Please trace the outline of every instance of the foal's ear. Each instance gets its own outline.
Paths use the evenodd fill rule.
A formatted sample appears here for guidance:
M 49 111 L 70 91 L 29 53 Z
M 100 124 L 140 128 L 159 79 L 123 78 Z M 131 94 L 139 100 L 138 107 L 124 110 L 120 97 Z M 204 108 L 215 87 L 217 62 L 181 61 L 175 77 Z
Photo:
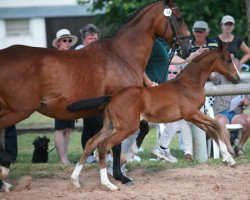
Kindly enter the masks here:
M 222 53 L 226 52 L 229 44 L 229 42 L 222 42 L 220 39 L 218 43 L 218 48 L 221 53 Z

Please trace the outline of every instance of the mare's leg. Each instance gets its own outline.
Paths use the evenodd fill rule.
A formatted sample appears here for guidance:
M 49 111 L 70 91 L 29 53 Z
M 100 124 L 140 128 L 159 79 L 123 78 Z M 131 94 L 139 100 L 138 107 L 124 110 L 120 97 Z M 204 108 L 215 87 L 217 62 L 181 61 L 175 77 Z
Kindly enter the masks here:
M 209 117 L 200 111 L 192 111 L 193 115 L 188 118 L 186 118 L 186 120 L 191 122 L 203 130 L 211 137 L 215 140 L 219 147 L 223 158 L 223 162 L 227 163 L 231 166 L 234 166 L 236 163 L 229 152 L 222 136 L 220 127 L 217 121 Z
M 5 111 L 7 110 L 3 111 L 1 110 L 1 106 L 0 108 L 0 129 L 3 129 L 11 126 L 12 125 L 17 123 L 26 118 L 32 114 L 35 110 L 27 112 L 19 112 Z
M 100 132 L 88 140 L 86 144 L 85 148 L 81 156 L 80 160 L 77 164 L 71 176 L 71 179 L 74 186 L 78 188 L 80 187 L 79 178 L 80 173 L 87 158 L 96 148 L 99 142 L 103 140 L 105 137 L 106 132 L 105 127 L 100 131 Z
M 11 159 L 10 157 L 2 146 L 1 144 L 0 147 L 0 180 L 3 180 L 6 176 L 7 178 L 8 172 L 9 174 L 9 170 L 11 163 Z
M 140 131 L 136 140 L 137 147 L 139 148 L 141 145 L 146 135 L 148 134 L 149 130 L 149 125 L 147 121 L 143 120 L 141 120 L 140 123 Z
M 117 145 L 112 148 L 113 154 L 113 177 L 118 180 L 122 182 L 123 184 L 127 185 L 131 185 L 133 184 L 132 180 L 125 176 L 123 174 L 121 171 L 120 157 L 121 155 L 121 144 Z

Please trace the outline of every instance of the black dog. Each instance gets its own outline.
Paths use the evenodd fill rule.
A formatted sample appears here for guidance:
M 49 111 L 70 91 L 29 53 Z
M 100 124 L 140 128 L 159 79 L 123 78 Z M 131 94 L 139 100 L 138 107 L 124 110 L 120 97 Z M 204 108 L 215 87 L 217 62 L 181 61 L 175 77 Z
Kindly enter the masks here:
M 47 163 L 48 161 L 48 144 L 50 141 L 47 137 L 43 136 L 45 137 L 39 137 L 39 136 L 34 140 L 33 144 L 35 148 L 33 153 L 32 162 L 33 163 Z

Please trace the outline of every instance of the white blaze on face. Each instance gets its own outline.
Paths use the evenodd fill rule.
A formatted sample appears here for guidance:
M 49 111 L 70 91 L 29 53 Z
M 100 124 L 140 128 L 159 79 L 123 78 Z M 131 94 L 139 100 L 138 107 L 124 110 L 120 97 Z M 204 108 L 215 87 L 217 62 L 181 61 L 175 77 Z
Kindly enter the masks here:
M 231 55 L 231 59 L 234 67 L 239 77 L 240 77 L 240 75 L 239 71 L 235 62 L 236 62 L 236 60 L 232 54 L 229 55 Z M 237 64 L 240 65 L 240 63 Z M 237 60 L 237 62 L 238 62 L 238 61 Z

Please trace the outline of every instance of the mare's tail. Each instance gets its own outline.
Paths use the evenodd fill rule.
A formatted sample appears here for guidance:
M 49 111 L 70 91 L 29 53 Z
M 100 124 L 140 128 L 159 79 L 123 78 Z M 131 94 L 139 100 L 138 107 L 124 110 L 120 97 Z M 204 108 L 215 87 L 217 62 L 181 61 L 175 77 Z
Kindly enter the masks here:
M 72 112 L 83 110 L 92 109 L 98 108 L 98 107 L 108 103 L 109 102 L 110 102 L 112 97 L 110 96 L 103 96 L 95 98 L 80 100 L 72 103 L 67 106 L 67 109 Z

